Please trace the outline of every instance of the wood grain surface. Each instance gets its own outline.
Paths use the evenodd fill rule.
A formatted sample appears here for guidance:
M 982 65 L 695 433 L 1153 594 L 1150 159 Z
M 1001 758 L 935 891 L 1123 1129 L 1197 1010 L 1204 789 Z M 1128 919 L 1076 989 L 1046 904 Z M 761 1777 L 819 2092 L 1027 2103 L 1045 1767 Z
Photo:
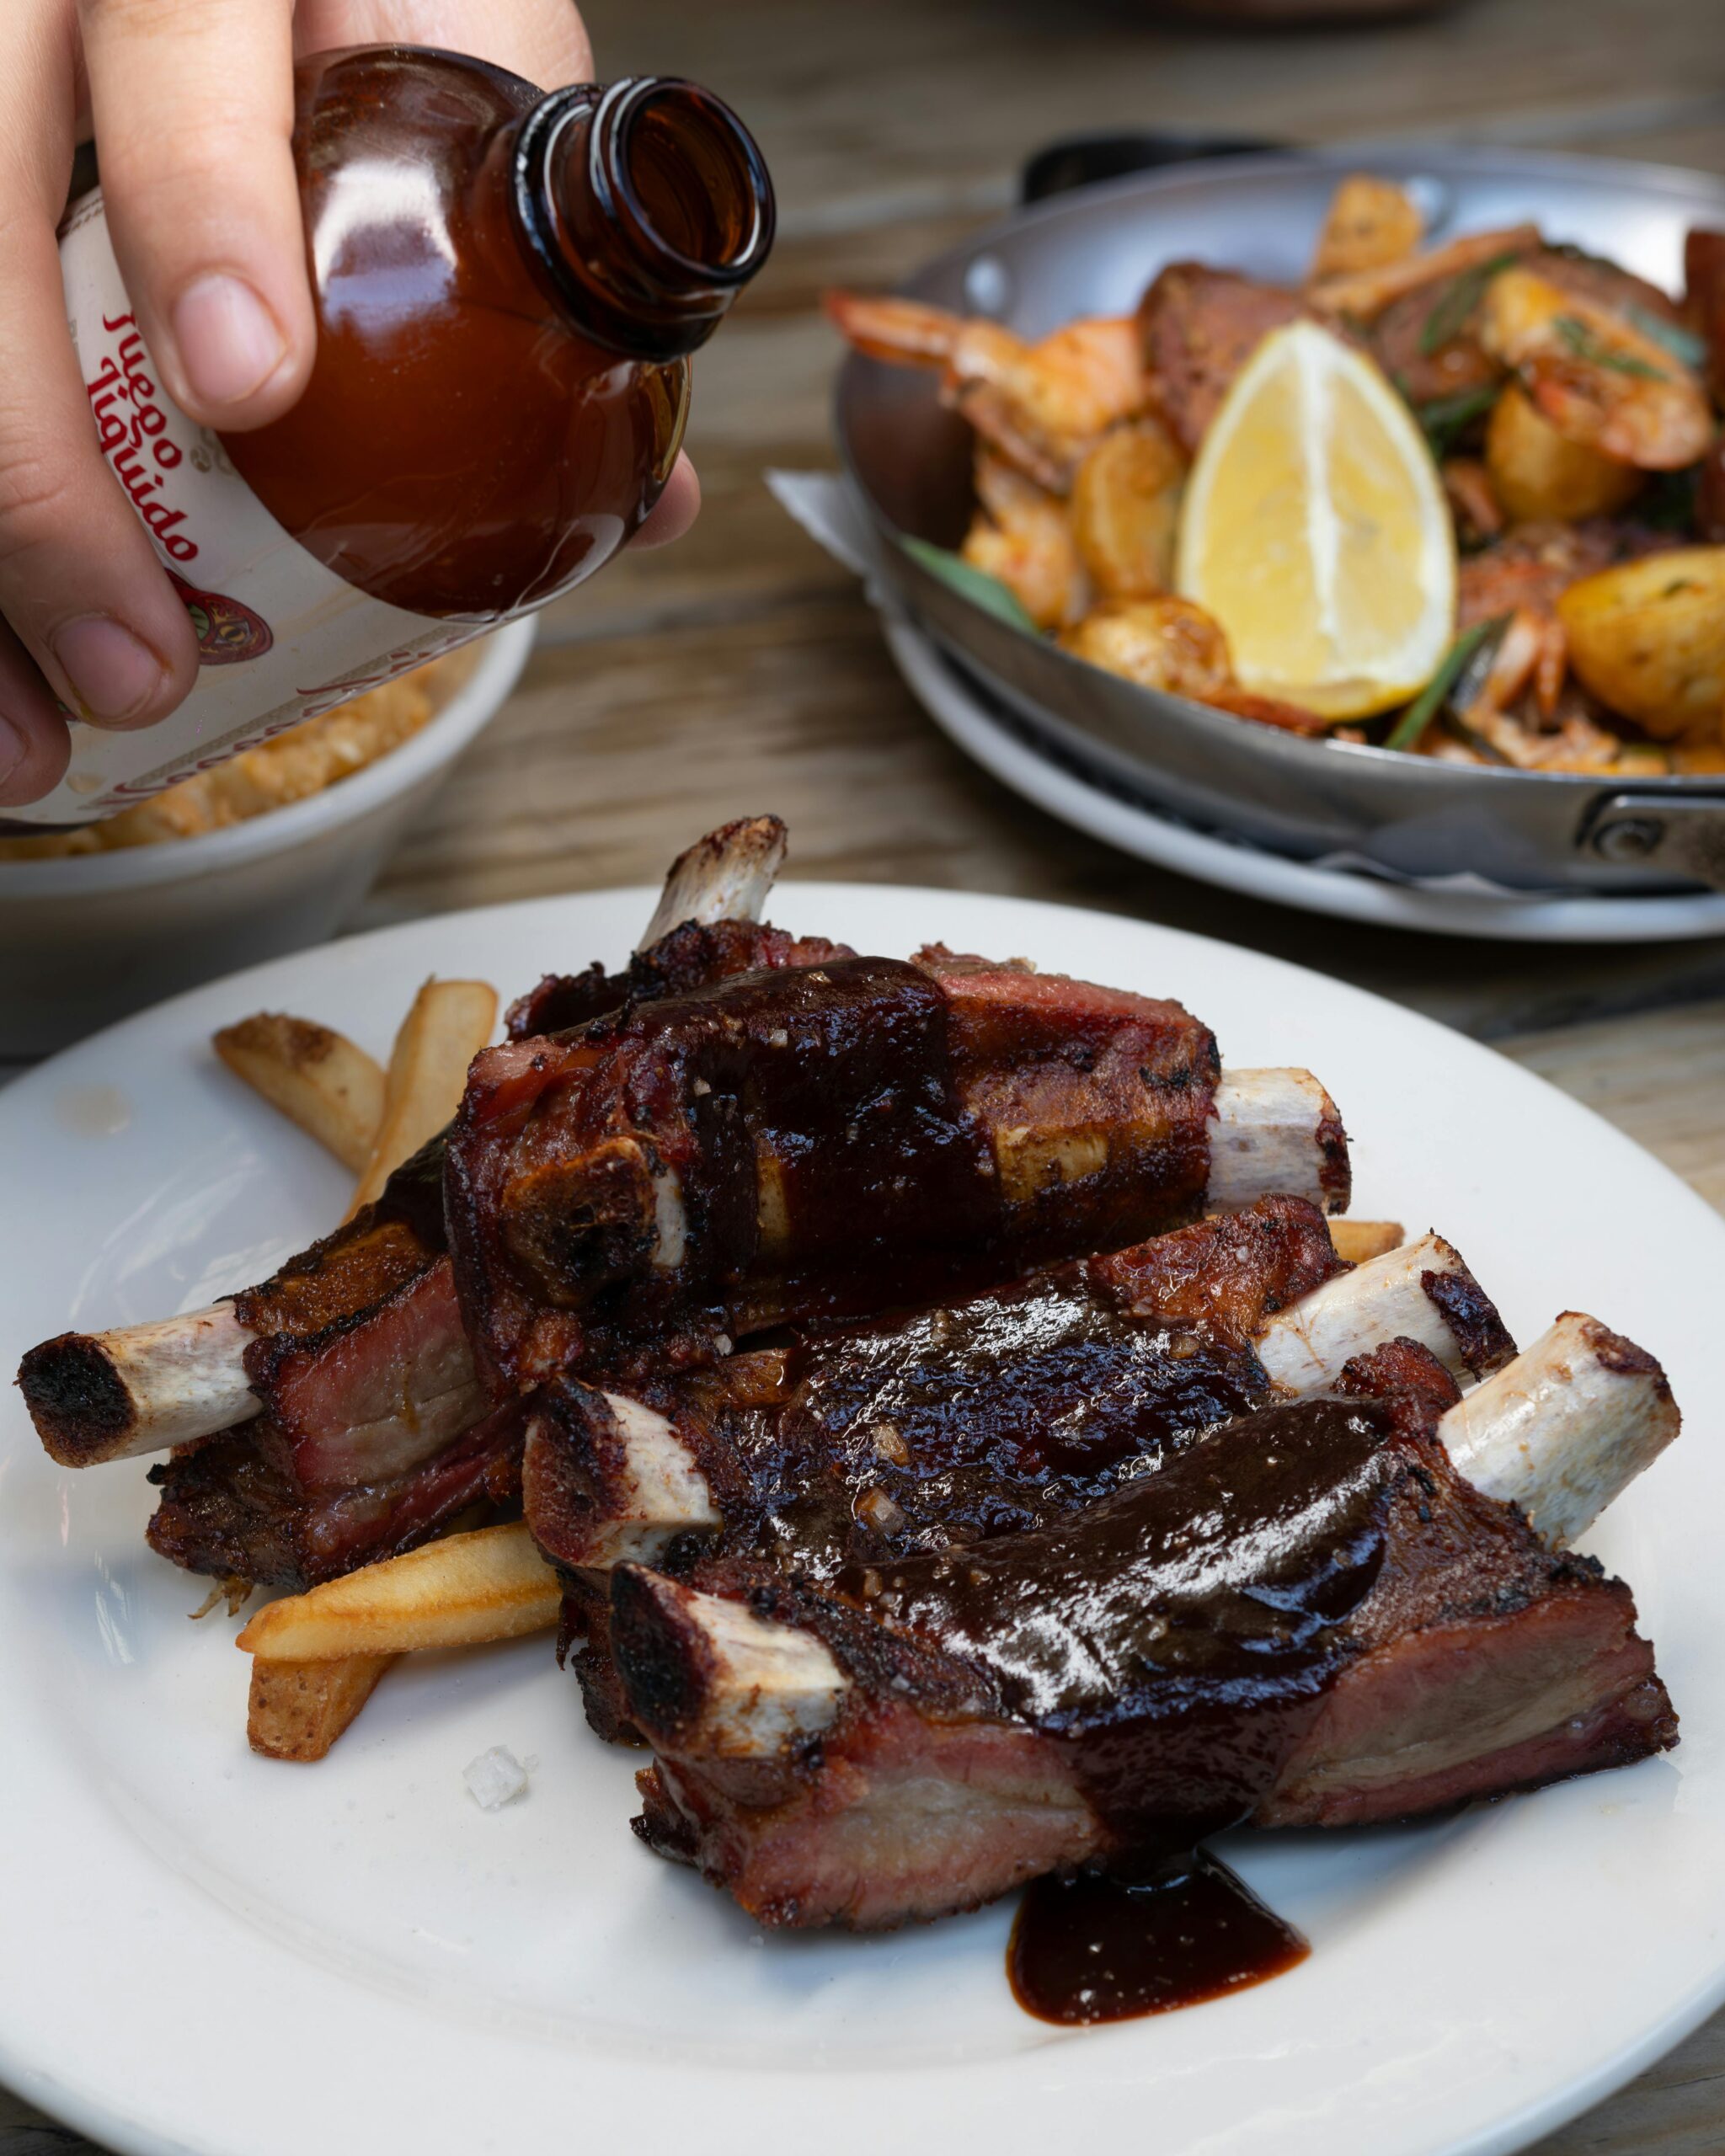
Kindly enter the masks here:
M 1601 1112 L 1725 1208 L 1725 941 L 1642 947 L 1518 947 L 1371 930 L 1263 906 L 1144 867 L 1065 828 L 974 770 L 933 728 L 901 685 L 855 584 L 782 516 L 761 483 L 764 467 L 830 465 L 827 412 L 836 346 L 817 310 L 825 284 L 892 281 L 1010 203 L 1023 157 L 1059 134 L 1137 127 L 1221 132 L 1293 142 L 1394 136 L 1564 147 L 1725 170 L 1725 50 L 1719 0 L 1476 0 L 1411 23 L 1253 35 L 1199 28 L 1142 0 L 880 0 L 864 8 L 814 0 L 592 0 L 585 9 L 604 72 L 686 72 L 730 97 L 760 134 L 780 189 L 782 235 L 771 267 L 698 365 L 692 442 L 706 491 L 701 524 L 676 550 L 626 561 L 551 611 L 522 686 L 389 862 L 356 926 L 545 893 L 652 881 L 688 836 L 733 814 L 772 808 L 791 825 L 793 876 L 915 883 L 1036 896 L 1165 921 L 1314 965 L 1435 1016 L 1498 1048 Z M 1725 2015 L 1610 2101 L 1539 2145 L 1538 2156 L 1716 2156 L 1725 2148 Z M 88 2145 L 0 2090 L 0 2156 L 44 2156 Z

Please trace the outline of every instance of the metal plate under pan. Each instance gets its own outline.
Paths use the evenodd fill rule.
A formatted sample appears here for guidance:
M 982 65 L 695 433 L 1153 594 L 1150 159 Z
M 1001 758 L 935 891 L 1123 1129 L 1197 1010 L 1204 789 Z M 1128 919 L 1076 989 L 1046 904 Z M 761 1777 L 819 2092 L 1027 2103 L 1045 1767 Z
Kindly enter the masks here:
M 1081 735 L 1087 752 L 1177 813 L 1298 858 L 1354 848 L 1404 876 L 1471 871 L 1509 887 L 1628 893 L 1725 883 L 1725 788 L 1717 779 L 1619 780 L 1448 765 L 1368 746 L 1306 739 L 1125 681 L 1000 622 L 923 571 L 900 547 L 885 544 L 882 567 L 900 595 L 950 655 L 1028 718 L 1058 735 Z M 1576 242 L 1678 291 L 1685 232 L 1692 223 L 1725 226 L 1725 181 L 1674 168 L 1482 149 L 1353 148 L 1340 152 L 1220 158 L 1087 188 L 1028 209 L 931 263 L 904 288 L 914 296 L 1040 336 L 1076 315 L 1129 313 L 1161 266 L 1192 257 L 1280 282 L 1301 277 L 1339 170 L 1366 168 L 1411 183 L 1435 238 L 1534 219 L 1551 240 Z M 970 430 L 942 406 L 932 371 L 889 366 L 852 354 L 839 376 L 836 420 L 843 457 L 887 540 L 900 531 L 955 547 L 970 514 Z

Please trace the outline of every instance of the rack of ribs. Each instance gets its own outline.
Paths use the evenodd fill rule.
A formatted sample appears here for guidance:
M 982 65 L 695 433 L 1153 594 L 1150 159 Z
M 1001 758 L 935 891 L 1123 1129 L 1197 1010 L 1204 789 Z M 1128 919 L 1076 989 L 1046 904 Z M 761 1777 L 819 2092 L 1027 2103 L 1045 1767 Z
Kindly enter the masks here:
M 566 1582 L 565 1636 L 583 1641 L 575 1657 L 591 1724 L 606 1737 L 628 1733 L 607 1649 L 611 1571 L 630 1560 L 677 1575 L 718 1555 L 762 1556 L 802 1576 L 830 1577 L 852 1563 L 875 1564 L 1046 1525 L 1154 1468 L 1168 1452 L 1269 1400 L 1323 1390 L 1355 1354 L 1397 1337 L 1418 1337 L 1457 1374 L 1483 1378 L 1514 1353 L 1497 1312 L 1452 1248 L 1434 1235 L 1352 1270 L 1336 1258 L 1325 1219 L 1306 1200 L 1273 1198 L 1114 1254 L 1053 1268 L 986 1295 L 857 1326 L 811 1327 L 692 1374 L 662 1373 L 627 1393 L 565 1380 L 544 1390 L 529 1414 L 523 1489 L 533 1534 Z
M 1676 1433 L 1677 1413 L 1657 1364 L 1594 1320 L 1573 1313 L 1466 1398 L 1429 1348 L 1399 1340 L 1351 1361 L 1327 1390 L 1233 1417 L 1094 1502 L 1044 1526 L 948 1550 L 846 1564 L 824 1577 L 751 1556 L 718 1553 L 673 1574 L 625 1561 L 611 1574 L 610 1635 L 624 1713 L 654 1748 L 638 1831 L 661 1854 L 696 1865 L 764 1924 L 884 1926 L 977 1905 L 1029 1879 L 1242 1824 L 1342 1826 L 1402 1818 L 1642 1758 L 1675 1742 L 1676 1722 L 1625 1586 L 1561 1546 Z
M 39 1432 L 55 1458 L 75 1465 L 172 1449 L 150 1540 L 163 1556 L 215 1575 L 301 1588 L 416 1544 L 476 1505 L 514 1502 L 525 1396 L 555 1374 L 625 1378 L 634 1364 L 703 1360 L 766 1323 L 877 1309 L 928 1288 L 990 1285 L 1039 1260 L 1078 1256 L 1279 1188 L 1340 1207 L 1347 1195 L 1346 1143 L 1328 1095 L 1303 1071 L 1220 1073 L 1213 1038 L 1177 1006 L 932 950 L 904 964 L 713 913 L 761 901 L 775 865 L 778 826 L 761 819 L 705 841 L 675 867 L 654 926 L 692 906 L 617 975 L 598 969 L 544 982 L 512 1012 L 514 1038 L 478 1059 L 457 1123 L 398 1172 L 377 1204 L 258 1286 L 201 1313 L 102 1335 L 65 1335 L 26 1356 L 19 1379 Z

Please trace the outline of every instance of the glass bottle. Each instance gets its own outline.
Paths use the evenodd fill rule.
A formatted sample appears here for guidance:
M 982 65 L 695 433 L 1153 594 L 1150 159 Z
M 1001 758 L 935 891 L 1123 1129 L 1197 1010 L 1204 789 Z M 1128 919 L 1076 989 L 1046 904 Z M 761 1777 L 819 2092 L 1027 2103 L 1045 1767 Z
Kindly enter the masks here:
M 192 613 L 201 656 L 198 684 L 180 709 L 155 728 L 122 734 L 73 723 L 73 762 L 54 795 L 11 815 L 32 826 L 74 824 L 108 814 L 556 596 L 608 562 L 645 518 L 669 478 L 689 410 L 690 360 L 767 256 L 774 228 L 772 188 L 756 145 L 727 106 L 693 83 L 654 77 L 542 92 L 499 68 L 451 53 L 393 46 L 320 53 L 296 67 L 294 143 L 318 325 L 317 354 L 306 393 L 283 418 L 256 431 L 218 436 L 179 413 L 157 381 L 109 246 L 99 191 L 74 206 L 61 237 L 69 312 L 100 443 Z

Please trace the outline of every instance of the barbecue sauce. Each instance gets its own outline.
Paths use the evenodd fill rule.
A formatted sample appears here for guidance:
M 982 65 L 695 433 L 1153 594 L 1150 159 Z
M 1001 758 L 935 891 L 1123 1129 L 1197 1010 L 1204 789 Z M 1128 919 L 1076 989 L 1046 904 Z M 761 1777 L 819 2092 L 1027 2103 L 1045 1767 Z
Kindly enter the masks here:
M 1280 1975 L 1307 1956 L 1308 1942 L 1265 1905 L 1226 1865 L 1199 1849 L 1172 1864 L 1160 1876 L 1141 1881 L 1087 1871 L 1067 1880 L 1046 1876 L 1025 1891 L 1007 1951 L 1008 1980 L 1017 2004 L 1038 2019 L 1071 2026 L 1130 2019 L 1194 2004 Z
M 60 234 L 67 309 L 99 448 L 144 524 L 196 631 L 200 676 L 183 706 L 157 726 L 126 734 L 73 722 L 72 760 L 62 782 L 18 819 L 51 826 L 110 815 L 547 600 L 610 561 L 647 516 L 671 474 L 688 411 L 691 358 L 768 254 L 774 227 L 772 189 L 756 146 L 726 106 L 691 83 L 654 77 L 543 92 L 501 69 L 457 54 L 397 45 L 317 53 L 296 67 L 293 139 L 318 342 L 307 389 L 287 414 L 259 430 L 218 436 L 175 407 L 145 344 L 109 239 L 99 189 L 73 206 Z

